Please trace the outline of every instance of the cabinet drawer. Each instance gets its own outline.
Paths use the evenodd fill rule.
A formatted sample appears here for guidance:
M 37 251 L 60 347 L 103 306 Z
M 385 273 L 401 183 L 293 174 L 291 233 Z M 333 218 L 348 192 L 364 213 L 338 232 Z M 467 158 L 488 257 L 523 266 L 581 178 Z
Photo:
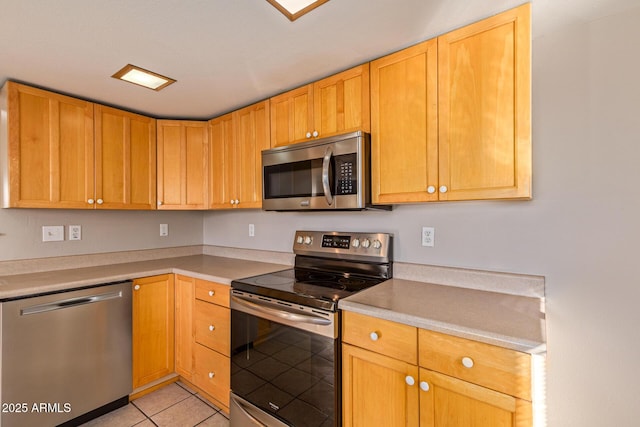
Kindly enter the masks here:
M 200 279 L 196 279 L 195 284 L 195 295 L 197 299 L 224 306 L 225 307 L 229 307 L 230 290 L 230 286 L 208 281 Z
M 195 357 L 193 381 L 195 385 L 222 403 L 227 407 L 229 406 L 230 378 L 230 359 L 225 356 L 199 344 L 195 344 Z
M 230 309 L 198 300 L 195 301 L 195 338 L 196 342 L 228 356 L 230 351 Z
M 419 366 L 468 381 L 498 391 L 527 400 L 531 401 L 531 355 L 487 344 L 426 330 L 419 329 Z
M 417 364 L 417 328 L 411 326 L 351 312 L 346 311 L 342 313 L 343 319 L 343 341 L 357 346 L 413 364 Z

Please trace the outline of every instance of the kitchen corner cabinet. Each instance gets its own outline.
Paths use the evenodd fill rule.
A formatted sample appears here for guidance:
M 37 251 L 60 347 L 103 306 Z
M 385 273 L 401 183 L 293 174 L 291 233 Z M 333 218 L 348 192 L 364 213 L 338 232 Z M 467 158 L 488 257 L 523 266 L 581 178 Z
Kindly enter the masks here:
M 149 210 L 156 208 L 156 120 L 148 117 L 113 108 L 95 104 L 95 123 L 96 205 L 96 209 L 126 209 Z
M 359 130 L 370 132 L 369 63 L 342 72 L 318 81 L 281 94 L 271 98 L 271 146 L 275 147 L 322 137 Z
M 194 329 L 193 320 L 195 297 L 195 279 L 190 277 L 179 275 L 175 275 L 175 371 L 189 382 L 193 382 L 193 361 Z
M 133 280 L 133 308 L 132 313 L 133 329 L 132 333 L 133 345 L 133 388 L 135 389 L 174 373 L 174 274 L 161 275 L 137 279 Z
M 530 4 L 521 6 L 371 62 L 372 146 L 372 198 L 374 203 L 412 203 L 424 201 L 517 198 L 531 198 L 530 61 Z
M 157 208 L 162 210 L 197 209 L 206 209 L 208 193 L 208 122 L 202 121 L 157 120 Z
M 350 312 L 343 312 L 343 423 L 344 427 L 377 425 L 445 427 L 532 427 L 531 384 L 531 356 L 523 353 Z M 386 411 L 380 412 L 382 406 Z
M 214 209 L 245 208 L 262 208 L 262 184 L 261 151 L 270 147 L 269 134 L 269 101 L 265 100 L 217 118 L 210 120 L 209 188 L 209 208 Z
M 90 198 L 94 198 L 94 105 L 89 102 L 8 81 L 2 89 L 3 124 L 1 132 L 3 162 L 7 161 L 3 179 L 8 185 L 8 194 L 4 195 L 3 207 L 34 208 L 93 208 L 86 203 Z

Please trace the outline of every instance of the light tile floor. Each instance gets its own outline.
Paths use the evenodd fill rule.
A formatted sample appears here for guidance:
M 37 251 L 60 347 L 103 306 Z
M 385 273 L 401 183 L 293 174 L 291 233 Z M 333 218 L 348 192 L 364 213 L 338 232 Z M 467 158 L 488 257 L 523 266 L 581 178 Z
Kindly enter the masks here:
M 200 396 L 181 382 L 173 383 L 131 402 L 127 405 L 82 425 L 82 427 L 151 427 L 155 426 L 162 427 L 229 427 L 229 421 L 226 415 L 218 408 Z

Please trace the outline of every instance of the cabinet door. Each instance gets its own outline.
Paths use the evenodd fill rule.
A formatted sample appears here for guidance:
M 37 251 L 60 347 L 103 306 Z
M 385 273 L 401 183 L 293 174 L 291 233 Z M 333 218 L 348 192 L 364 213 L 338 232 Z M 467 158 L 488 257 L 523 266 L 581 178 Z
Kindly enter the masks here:
M 314 112 L 313 131 L 319 132 L 317 137 L 322 137 L 359 130 L 370 132 L 370 107 L 369 84 L 369 64 L 367 63 L 313 83 Z
M 156 123 L 155 119 L 95 104 L 96 179 L 96 204 L 98 209 L 132 209 L 147 210 L 156 208 Z
M 134 280 L 132 320 L 133 324 L 133 389 L 137 388 L 174 372 L 174 275 L 168 274 Z
M 513 198 L 529 198 L 531 194 L 530 63 L 530 4 L 519 7 L 438 37 L 439 121 L 439 160 L 440 184 L 448 189 L 439 195 L 441 200 Z
M 242 109 L 233 113 L 233 118 L 235 130 L 235 157 L 233 161 L 235 168 L 234 176 L 236 184 L 234 198 L 240 202 L 234 205 L 239 208 L 262 208 L 262 170 L 261 151 L 270 147 L 269 130 L 269 101 L 267 100 Z
M 228 209 L 234 206 L 232 195 L 235 183 L 234 178 L 234 173 L 232 164 L 234 156 L 234 132 L 232 114 L 230 113 L 223 116 L 210 120 L 209 182 L 209 208 L 214 209 Z
M 424 427 L 530 427 L 532 423 L 531 403 L 526 401 L 451 377 L 421 368 L 420 373 L 420 425 Z
M 437 65 L 437 40 L 430 40 L 371 62 L 371 165 L 372 203 L 411 203 L 437 200 L 438 174 Z
M 177 274 L 175 277 L 175 371 L 180 375 L 192 382 L 193 368 L 194 322 L 193 324 L 195 296 L 195 279 Z
M 393 426 L 418 426 L 419 420 L 419 396 L 417 384 L 418 374 L 418 367 L 398 360 L 343 343 L 342 349 L 343 377 L 343 426 L 348 427 Z M 409 386 L 406 380 L 409 375 L 417 383 Z
M 313 85 L 310 84 L 276 96 L 270 99 L 270 111 L 271 147 L 283 146 L 296 142 L 302 142 L 308 139 L 307 133 L 311 134 L 313 131 L 312 127 L 313 119 Z
M 94 195 L 94 181 L 93 104 L 88 102 L 11 82 L 7 82 L 2 92 L 3 104 L 7 111 L 7 122 L 2 121 L 7 128 L 1 132 L 7 132 L 6 150 L 8 158 L 7 171 L 2 172 L 8 174 L 9 192 L 3 203 L 7 207 L 52 208 L 94 208 L 88 202 Z
M 208 174 L 208 127 L 207 122 L 159 120 L 157 124 L 158 192 L 157 190 L 158 209 L 203 209 L 207 208 Z

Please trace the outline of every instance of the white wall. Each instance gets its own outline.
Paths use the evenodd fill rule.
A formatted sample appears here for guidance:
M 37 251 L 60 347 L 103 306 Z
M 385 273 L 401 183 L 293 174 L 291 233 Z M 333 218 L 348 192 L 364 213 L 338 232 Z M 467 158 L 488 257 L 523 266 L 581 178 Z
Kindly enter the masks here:
M 229 212 L 204 214 L 204 244 L 289 251 L 295 229 L 392 231 L 396 237 L 396 260 L 412 262 L 546 275 L 548 326 L 548 425 L 552 427 L 637 426 L 640 418 L 640 369 L 636 368 L 640 357 L 640 281 L 637 276 L 638 252 L 636 245 L 640 242 L 640 138 L 637 125 L 640 121 L 640 8 L 586 23 L 576 24 L 535 36 L 533 43 L 533 98 L 534 200 L 523 202 L 468 202 L 402 206 L 391 212 L 337 213 L 293 213 Z M 435 226 L 436 247 L 419 247 L 420 228 L 424 225 Z M 256 223 L 256 237 L 248 238 L 248 223 Z
M 51 210 L 29 209 L 0 209 L 0 261 L 71 255 L 194 245 L 202 244 L 202 212 L 150 212 Z M 65 225 L 65 240 L 69 225 L 82 225 L 82 241 L 42 242 L 42 225 Z M 159 237 L 159 223 L 169 224 L 169 237 Z

